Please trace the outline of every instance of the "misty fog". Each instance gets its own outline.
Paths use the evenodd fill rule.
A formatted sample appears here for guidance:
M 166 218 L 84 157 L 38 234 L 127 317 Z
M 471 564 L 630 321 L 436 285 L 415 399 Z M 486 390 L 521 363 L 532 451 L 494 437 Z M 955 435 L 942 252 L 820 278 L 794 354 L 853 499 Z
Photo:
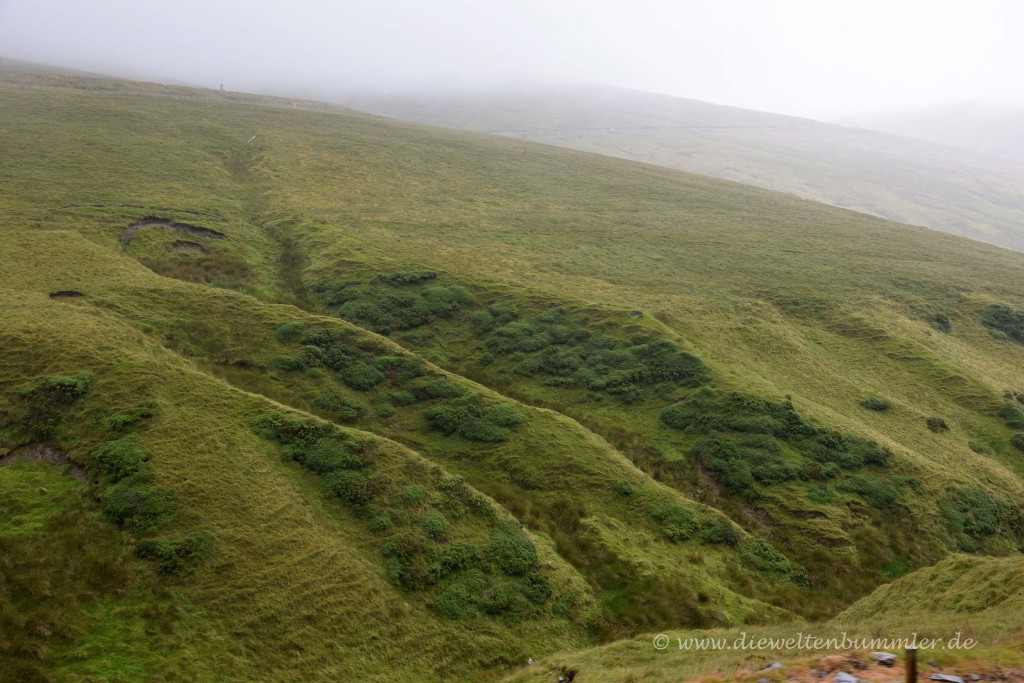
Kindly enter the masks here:
M 328 98 L 350 92 L 452 91 L 541 84 L 588 83 L 614 85 L 775 112 L 826 119 L 968 101 L 1020 101 L 1022 97 L 1020 68 L 1024 61 L 1024 44 L 1015 38 L 1024 24 L 1024 5 L 1007 0 L 865 0 L 830 2 L 815 0 L 638 0 L 627 3 L 604 0 L 448 0 L 302 1 L 285 3 L 266 0 L 157 0 L 141 3 L 128 0 L 0 0 L 0 56 L 47 63 L 108 74 L 242 90 Z

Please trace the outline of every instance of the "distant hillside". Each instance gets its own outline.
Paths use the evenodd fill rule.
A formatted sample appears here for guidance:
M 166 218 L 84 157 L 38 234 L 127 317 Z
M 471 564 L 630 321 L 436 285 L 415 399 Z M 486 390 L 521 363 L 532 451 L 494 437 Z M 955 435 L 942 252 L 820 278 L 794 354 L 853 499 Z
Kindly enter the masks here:
M 1024 105 L 960 104 L 901 114 L 866 116 L 851 118 L 850 123 L 883 132 L 925 140 L 982 153 L 1024 164 Z
M 344 102 L 360 110 L 422 123 L 498 134 L 649 163 L 742 182 L 876 215 L 900 222 L 927 227 L 1024 251 L 1024 165 L 931 143 L 854 128 L 847 128 L 808 120 L 635 91 L 592 87 L 472 96 L 347 97 Z

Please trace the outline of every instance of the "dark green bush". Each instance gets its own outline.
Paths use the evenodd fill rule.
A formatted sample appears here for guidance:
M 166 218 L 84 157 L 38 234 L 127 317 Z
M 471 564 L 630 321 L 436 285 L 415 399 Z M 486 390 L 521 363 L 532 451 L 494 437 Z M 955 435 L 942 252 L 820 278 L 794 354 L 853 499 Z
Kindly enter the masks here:
M 999 415 L 1009 427 L 1017 429 L 1024 429 L 1024 410 L 1021 409 L 1019 402 L 1015 401 L 1011 402 L 1007 401 L 1000 409 L 998 413 Z
M 266 413 L 257 419 L 254 424 L 256 431 L 262 436 L 282 444 L 293 444 L 303 446 L 309 446 L 324 438 L 332 436 L 333 430 L 329 425 L 311 420 L 292 418 L 282 413 L 274 411 Z
M 790 573 L 793 568 L 788 558 L 764 538 L 758 536 L 750 539 L 742 546 L 741 557 L 750 567 L 761 571 L 781 573 Z
M 660 415 L 661 421 L 668 426 L 679 430 L 683 430 L 687 428 L 688 424 L 688 416 L 689 412 L 681 405 L 676 404 L 668 407 L 663 410 Z
M 449 523 L 441 513 L 435 510 L 431 510 L 415 521 L 416 525 L 421 527 L 430 538 L 436 541 L 442 541 L 446 539 L 449 529 Z
M 384 380 L 386 375 L 374 367 L 364 362 L 358 362 L 350 365 L 340 372 L 340 378 L 345 384 L 354 389 L 360 391 L 366 391 L 373 388 Z
M 307 449 L 296 451 L 295 458 L 308 469 L 319 474 L 344 470 L 360 469 L 368 466 L 368 462 L 359 451 L 359 447 L 354 441 L 341 441 L 336 438 L 322 438 Z
M 733 523 L 729 520 L 724 518 L 717 518 L 712 520 L 708 520 L 699 525 L 699 536 L 702 541 L 706 543 L 712 544 L 734 546 L 738 544 L 741 537 L 740 533 Z
M 981 319 L 982 324 L 991 329 L 996 330 L 1019 342 L 1024 341 L 1024 313 L 1001 304 L 992 304 L 984 312 Z
M 133 439 L 127 437 L 115 441 L 111 441 L 100 444 L 91 451 L 89 457 L 89 465 L 100 472 L 113 483 L 142 471 L 149 456 L 147 452 L 137 445 Z
M 302 355 L 278 355 L 272 361 L 275 367 L 284 371 L 293 372 L 303 370 L 306 366 L 306 358 Z
M 872 506 L 879 509 L 887 507 L 898 501 L 901 495 L 902 482 L 895 478 L 870 477 L 863 475 L 853 475 L 848 479 L 839 483 L 837 488 L 842 491 L 857 494 Z
M 484 408 L 476 403 L 470 403 L 463 405 L 441 405 L 432 407 L 424 413 L 432 429 L 447 435 L 457 434 L 468 440 L 487 443 L 501 442 L 507 440 L 507 433 L 487 419 Z
M 685 540 L 693 534 L 697 526 L 691 511 L 677 504 L 668 504 L 656 510 L 653 516 L 660 523 L 662 530 L 666 537 L 673 541 Z
M 490 542 L 485 552 L 487 560 L 504 573 L 511 576 L 522 576 L 528 574 L 534 567 L 537 561 L 537 554 L 534 545 L 520 533 L 514 524 L 510 522 L 491 532 Z
M 302 322 L 288 322 L 277 326 L 276 331 L 276 337 L 282 343 L 289 344 L 299 340 L 308 327 L 308 323 Z
M 174 574 L 191 567 L 200 559 L 209 552 L 213 545 L 212 537 L 202 534 L 195 534 L 181 540 L 151 539 L 140 541 L 136 547 L 135 554 L 140 558 L 158 561 L 158 569 L 161 573 Z
M 164 522 L 176 507 L 175 498 L 171 492 L 148 484 L 143 477 L 136 475 L 124 479 L 108 488 L 101 497 L 101 508 L 110 519 L 123 527 L 136 532 L 144 532 L 152 530 Z
M 382 278 L 386 282 L 399 285 L 404 284 L 417 284 L 436 279 L 437 273 L 433 271 L 422 270 L 418 271 L 398 271 Z
M 940 507 L 950 529 L 958 539 L 961 548 L 970 552 L 976 551 L 980 540 L 1000 534 L 1016 534 L 1021 530 L 1021 507 L 1009 503 L 980 488 L 966 488 L 950 487 L 947 491 L 947 501 Z
M 1011 445 L 1019 450 L 1024 451 L 1024 433 L 1018 432 L 1012 437 L 1010 441 Z
M 18 392 L 26 410 L 25 414 L 19 420 L 21 427 L 39 439 L 48 439 L 55 435 L 63 420 L 62 410 L 86 394 L 91 384 L 91 376 L 86 374 L 56 375 L 47 377 L 35 384 Z
M 952 324 L 948 315 L 942 312 L 937 312 L 927 317 L 927 322 L 934 328 L 942 332 L 949 333 L 952 329 Z
M 328 412 L 335 418 L 344 422 L 351 422 L 361 418 L 367 413 L 367 407 L 363 403 L 346 398 L 332 388 L 319 396 L 312 403 L 317 407 Z
M 932 416 L 927 418 L 926 419 L 926 425 L 931 432 L 940 433 L 948 431 L 951 428 L 944 418 Z
M 379 492 L 377 482 L 361 472 L 355 471 L 339 470 L 328 473 L 324 478 L 324 485 L 330 493 L 350 503 L 357 505 L 362 505 L 371 501 L 375 495 Z
M 140 424 L 145 420 L 152 418 L 156 413 L 156 404 L 147 402 L 114 414 L 108 417 L 104 422 L 104 426 L 108 431 L 119 432 L 124 432 Z
M 489 408 L 484 412 L 483 419 L 491 424 L 504 427 L 514 427 L 521 424 L 526 421 L 526 417 L 511 407 L 506 405 L 496 405 Z
M 411 390 L 399 390 L 388 395 L 388 398 L 391 403 L 396 406 L 406 406 L 411 405 L 417 402 L 417 398 Z
M 871 397 L 860 402 L 861 406 L 867 409 L 875 411 L 882 412 L 890 410 L 892 406 L 891 402 L 887 399 L 875 397 Z

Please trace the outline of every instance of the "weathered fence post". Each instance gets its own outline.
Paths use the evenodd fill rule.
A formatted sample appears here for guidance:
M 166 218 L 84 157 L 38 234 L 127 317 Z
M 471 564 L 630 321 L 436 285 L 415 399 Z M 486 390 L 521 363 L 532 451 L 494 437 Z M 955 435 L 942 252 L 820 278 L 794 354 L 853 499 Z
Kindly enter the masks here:
M 917 648 L 912 646 L 906 649 L 906 683 L 917 683 L 917 659 L 916 661 Z

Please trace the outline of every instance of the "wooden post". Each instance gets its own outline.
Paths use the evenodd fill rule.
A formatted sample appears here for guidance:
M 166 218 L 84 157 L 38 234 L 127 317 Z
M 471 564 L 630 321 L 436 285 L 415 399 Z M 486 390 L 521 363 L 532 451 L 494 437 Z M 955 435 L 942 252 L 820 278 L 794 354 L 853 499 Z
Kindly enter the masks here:
M 916 657 L 917 651 L 917 647 L 908 647 L 906 650 L 906 683 L 917 683 L 917 662 Z

